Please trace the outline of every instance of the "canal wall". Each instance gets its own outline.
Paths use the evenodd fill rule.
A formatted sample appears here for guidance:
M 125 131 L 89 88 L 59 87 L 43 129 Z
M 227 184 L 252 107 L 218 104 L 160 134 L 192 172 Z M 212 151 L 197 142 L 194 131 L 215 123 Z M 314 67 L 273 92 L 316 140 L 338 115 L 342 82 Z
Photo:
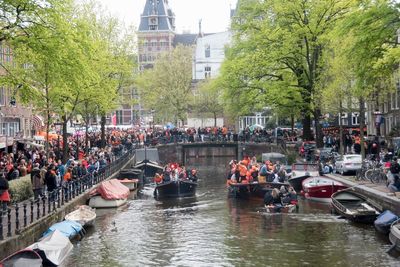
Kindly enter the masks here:
M 41 218 L 23 229 L 19 230 L 17 235 L 9 237 L 4 240 L 0 241 L 0 259 L 3 259 L 8 256 L 32 244 L 38 240 L 44 232 L 52 225 L 57 222 L 64 220 L 65 215 L 71 212 L 77 208 L 77 206 L 86 204 L 89 198 L 89 193 L 98 185 L 94 185 L 93 187 L 87 190 L 83 193 L 70 201 L 61 207 L 51 212 L 47 215 Z M 122 168 L 118 170 L 107 178 L 106 180 L 114 178 L 118 176 L 121 169 L 131 165 L 134 160 L 134 156 L 125 162 Z

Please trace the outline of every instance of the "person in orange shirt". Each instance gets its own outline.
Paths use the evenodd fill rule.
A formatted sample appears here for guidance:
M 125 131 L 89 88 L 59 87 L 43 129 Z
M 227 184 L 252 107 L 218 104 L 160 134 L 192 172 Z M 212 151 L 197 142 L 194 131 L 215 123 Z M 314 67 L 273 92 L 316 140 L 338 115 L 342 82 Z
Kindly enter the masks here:
M 239 181 L 237 182 L 241 182 L 241 181 L 246 179 L 247 169 L 247 168 L 244 162 L 242 161 L 241 161 L 238 166 L 239 170 L 239 176 L 240 174 Z
M 72 178 L 72 172 L 71 168 L 68 168 L 66 173 L 65 174 L 63 178 L 64 182 L 69 182 Z

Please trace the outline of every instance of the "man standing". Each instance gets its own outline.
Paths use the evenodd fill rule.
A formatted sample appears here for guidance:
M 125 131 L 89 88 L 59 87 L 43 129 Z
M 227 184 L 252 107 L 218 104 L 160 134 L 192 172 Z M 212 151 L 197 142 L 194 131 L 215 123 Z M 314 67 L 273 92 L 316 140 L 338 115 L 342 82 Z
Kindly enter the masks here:
M 35 163 L 31 173 L 31 179 L 32 187 L 34 195 L 34 199 L 37 199 L 38 197 L 43 195 L 43 180 L 40 173 L 39 164 L 37 163 Z
M 57 185 L 56 178 L 55 168 L 53 164 L 51 164 L 48 169 L 45 175 L 45 180 L 47 188 L 48 196 L 49 194 L 49 199 L 52 200 L 53 198 L 53 196 L 51 195 L 54 190 L 57 189 Z

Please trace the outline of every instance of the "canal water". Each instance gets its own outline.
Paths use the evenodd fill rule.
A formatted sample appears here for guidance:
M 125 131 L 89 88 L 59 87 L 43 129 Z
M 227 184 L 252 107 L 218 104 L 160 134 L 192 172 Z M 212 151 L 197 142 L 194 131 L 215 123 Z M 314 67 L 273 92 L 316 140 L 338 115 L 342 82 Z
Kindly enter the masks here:
M 384 252 L 390 247 L 387 238 L 376 233 L 373 227 L 352 224 L 331 214 L 330 205 L 301 200 L 299 212 L 294 214 L 266 214 L 258 211 L 262 209 L 262 200 L 246 201 L 228 198 L 225 185 L 226 163 L 231 159 L 224 158 L 196 159 L 186 165 L 198 168 L 201 178 L 196 197 L 182 200 L 158 201 L 154 200 L 151 189 L 144 189 L 125 206 L 118 209 L 97 210 L 98 217 L 95 224 L 82 241 L 74 244 L 74 250 L 62 266 L 200 266 L 383 266 L 400 266 L 400 261 Z

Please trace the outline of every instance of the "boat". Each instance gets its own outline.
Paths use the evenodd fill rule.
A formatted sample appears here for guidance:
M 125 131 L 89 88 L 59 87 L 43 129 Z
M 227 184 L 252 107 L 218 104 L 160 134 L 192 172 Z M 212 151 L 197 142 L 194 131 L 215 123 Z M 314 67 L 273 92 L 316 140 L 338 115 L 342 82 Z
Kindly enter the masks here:
M 290 185 L 287 183 L 278 183 L 268 182 L 260 183 L 256 181 L 248 183 L 230 183 L 228 187 L 229 192 L 229 196 L 230 195 L 236 198 L 243 198 L 254 197 L 263 198 L 265 194 L 266 193 L 270 191 L 274 188 L 278 188 L 279 189 L 283 186 L 287 189 Z
M 78 236 L 78 235 L 82 238 L 84 235 L 83 226 L 79 223 L 75 221 L 67 220 L 66 220 L 56 223 L 49 227 L 49 229 L 44 232 L 42 236 L 45 237 L 50 234 L 57 230 L 66 237 L 70 239 L 72 239 Z
M 137 179 L 130 179 L 124 178 L 126 179 L 119 179 L 120 183 L 121 183 L 125 186 L 128 187 L 129 190 L 132 191 L 136 190 L 138 188 L 138 184 L 139 180 Z
M 302 183 L 302 185 L 304 196 L 307 199 L 324 202 L 330 202 L 332 194 L 340 190 L 344 190 L 348 187 L 337 181 L 327 177 L 311 177 L 306 179 Z
M 369 224 L 373 223 L 380 213 L 380 209 L 377 204 L 360 193 L 356 192 L 351 187 L 350 189 L 339 191 L 333 194 L 331 198 L 332 200 L 332 206 L 337 213 L 346 218 L 354 222 L 365 223 Z
M 164 169 L 159 163 L 160 162 L 159 158 L 158 149 L 156 148 L 146 148 L 146 147 L 143 149 L 137 149 L 136 152 L 135 157 L 136 163 L 134 166 L 135 169 L 139 169 L 143 171 L 143 184 L 153 183 L 153 177 L 154 177 L 156 173 L 162 173 Z
M 311 177 L 320 175 L 319 170 L 319 166 L 318 164 L 300 163 L 296 163 L 291 165 L 291 177 L 293 178 L 305 176 L 311 176 Z
M 139 169 L 131 168 L 127 168 L 129 169 L 124 169 L 120 171 L 119 176 L 119 177 L 123 177 L 123 179 L 137 179 L 139 184 L 143 183 L 143 178 L 144 174 L 143 170 Z
M 130 192 L 128 188 L 122 184 L 118 179 L 112 179 L 107 181 L 102 182 L 99 186 L 90 192 L 89 206 L 93 208 L 113 208 L 118 207 L 126 203 Z
M 75 221 L 79 223 L 83 226 L 92 226 L 96 218 L 96 215 L 95 210 L 90 207 L 86 205 L 80 205 L 79 208 L 65 216 L 65 220 Z
M 1 267 L 41 267 L 43 266 L 42 261 L 43 263 L 42 259 L 39 254 L 31 249 L 23 249 L 9 256 L 1 261 L 0 264 Z
M 37 242 L 29 246 L 28 249 L 35 251 L 35 253 L 39 254 L 43 262 L 43 266 L 57 266 L 61 264 L 66 258 L 72 250 L 73 246 L 70 240 L 63 234 L 59 230 L 55 230 L 55 231 L 44 237 Z
M 391 224 L 390 228 L 389 239 L 392 244 L 392 248 L 394 248 L 398 251 L 400 252 L 400 219 L 398 219 Z
M 296 211 L 297 211 L 297 205 L 293 204 L 288 204 L 286 205 L 265 205 L 265 211 L 268 213 L 292 213 Z
M 175 180 L 177 181 L 162 182 L 164 183 L 157 184 L 154 191 L 154 195 L 157 199 L 164 198 L 174 198 L 187 197 L 191 197 L 195 195 L 198 183 L 190 180 Z
M 303 175 L 305 176 L 300 176 L 292 177 L 288 179 L 289 184 L 296 190 L 294 191 L 300 192 L 302 189 L 302 182 L 306 179 L 310 177 L 310 175 Z
M 390 231 L 390 227 L 393 222 L 399 219 L 400 218 L 389 210 L 385 210 L 387 211 L 382 212 L 374 222 L 374 225 L 377 231 L 380 232 L 384 234 L 388 234 Z

